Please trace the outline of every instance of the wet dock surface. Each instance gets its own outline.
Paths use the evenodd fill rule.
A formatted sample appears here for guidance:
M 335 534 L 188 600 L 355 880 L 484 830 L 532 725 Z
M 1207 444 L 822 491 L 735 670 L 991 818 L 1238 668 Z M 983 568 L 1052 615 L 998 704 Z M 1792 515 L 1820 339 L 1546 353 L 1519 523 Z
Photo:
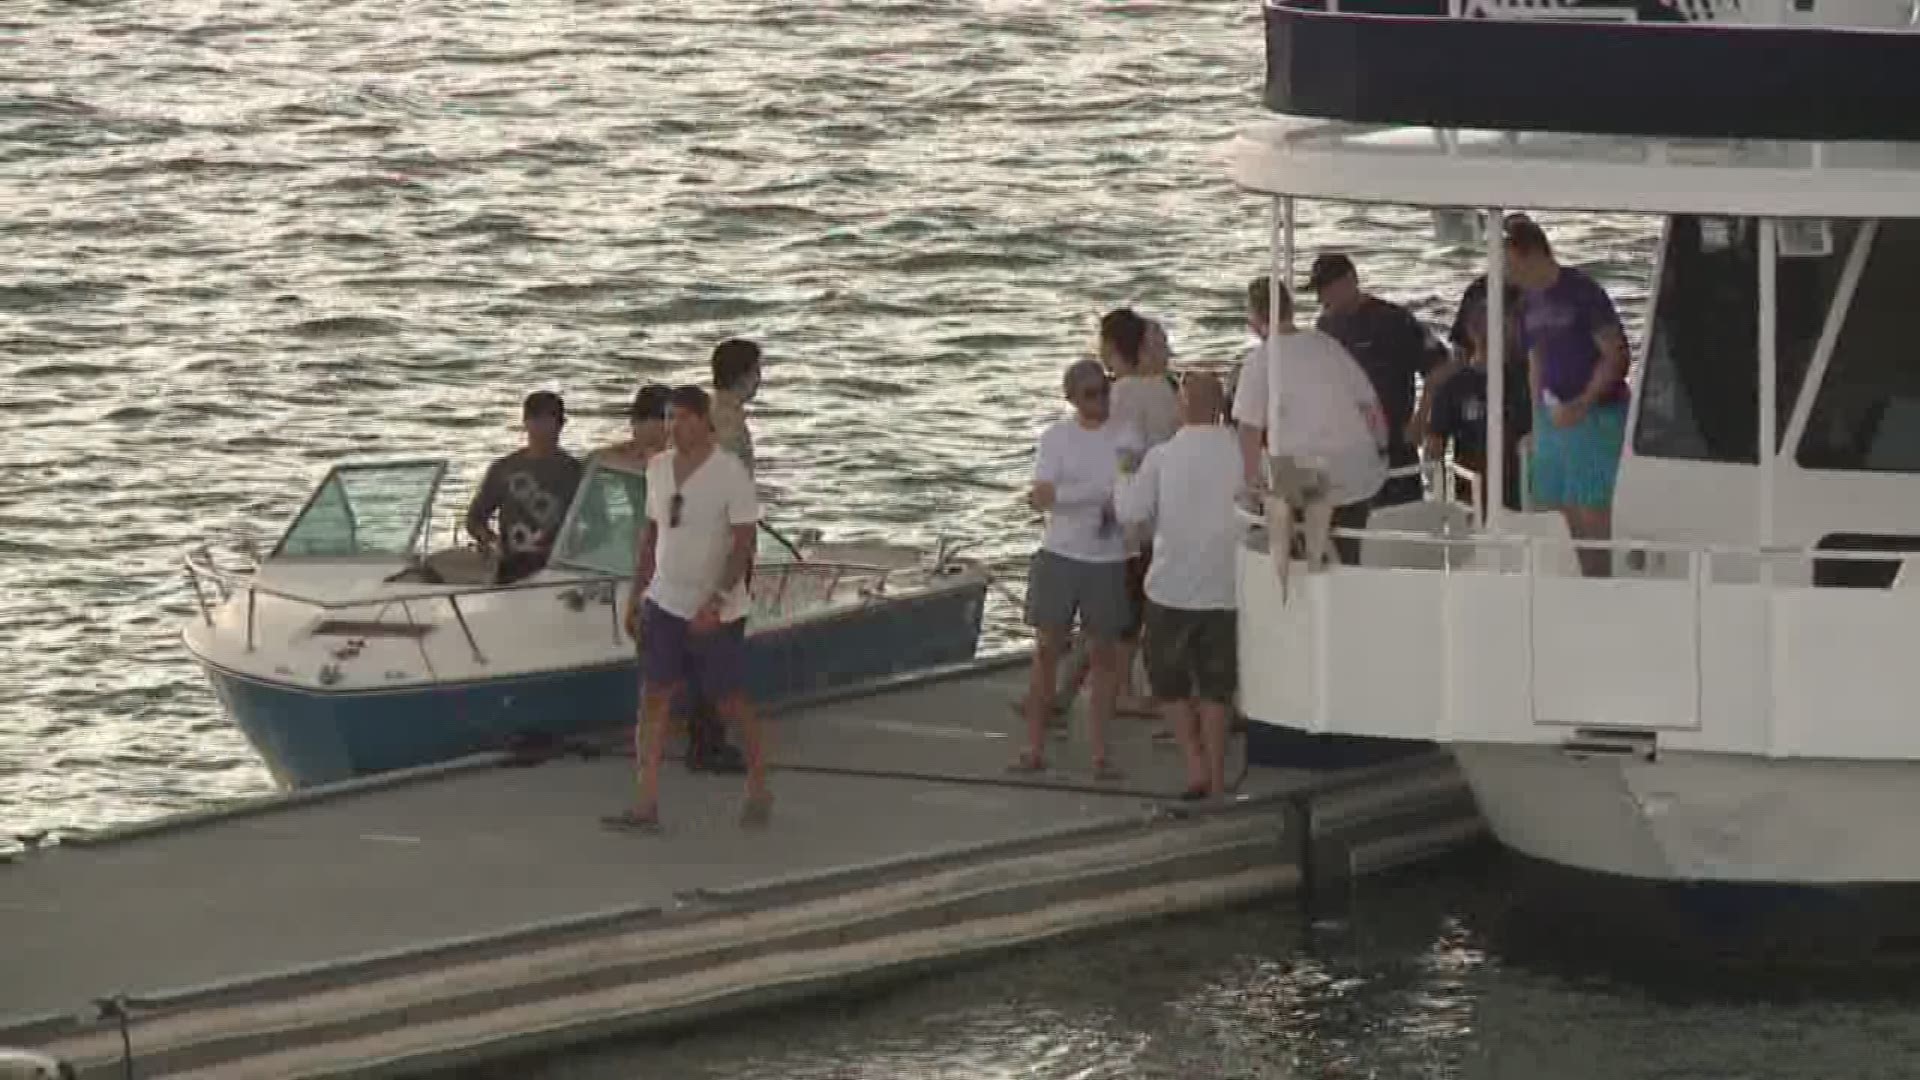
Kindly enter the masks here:
M 1111 741 L 1126 780 L 1096 786 L 1075 715 L 1073 736 L 1052 741 L 1053 771 L 1031 780 L 1004 772 L 1019 746 L 1019 719 L 1009 707 L 1023 687 L 1026 668 L 1017 662 L 907 688 L 803 708 L 773 719 L 775 814 L 769 828 L 748 832 L 736 824 L 741 778 L 691 774 L 673 763 L 663 773 L 661 836 L 621 833 L 598 824 L 632 796 L 632 762 L 625 757 L 563 758 L 523 768 L 484 764 L 313 801 L 266 806 L 120 840 L 47 848 L 0 867 L 0 909 L 9 931 L 0 952 L 0 1021 L 49 1013 L 81 1013 L 91 999 L 117 993 L 151 994 L 237 980 L 620 909 L 673 905 L 677 896 L 1025 837 L 1076 825 L 1135 819 L 1183 786 L 1180 752 L 1151 738 L 1158 721 L 1120 717 Z M 1312 779 L 1304 770 L 1248 769 L 1242 794 L 1276 793 Z

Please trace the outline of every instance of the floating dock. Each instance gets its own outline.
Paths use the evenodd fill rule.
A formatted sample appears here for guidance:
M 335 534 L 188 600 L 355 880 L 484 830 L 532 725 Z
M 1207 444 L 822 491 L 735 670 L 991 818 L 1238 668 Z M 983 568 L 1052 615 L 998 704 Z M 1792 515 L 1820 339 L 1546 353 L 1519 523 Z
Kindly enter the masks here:
M 787 709 L 773 719 L 775 813 L 769 828 L 747 831 L 735 824 L 741 779 L 664 769 L 661 835 L 622 834 L 598 823 L 632 797 L 632 760 L 619 753 L 572 753 L 533 765 L 497 754 L 70 838 L 0 864 L 0 1046 L 32 1047 L 71 1062 L 85 1078 L 122 1076 L 123 1032 L 103 1002 L 122 1003 L 138 1076 L 277 1080 L 424 1075 L 825 993 L 1075 932 L 1308 890 L 1343 890 L 1355 876 L 1439 854 L 1482 835 L 1469 793 L 1444 754 L 1427 751 L 1360 768 L 1321 771 L 1249 765 L 1230 805 L 1193 810 L 1174 800 L 1185 779 L 1177 747 L 1152 737 L 1157 720 L 1118 718 L 1112 755 L 1127 779 L 1095 784 L 1078 727 L 1051 743 L 1051 773 L 1030 777 L 1005 772 L 1018 747 L 1025 658 L 1005 656 Z

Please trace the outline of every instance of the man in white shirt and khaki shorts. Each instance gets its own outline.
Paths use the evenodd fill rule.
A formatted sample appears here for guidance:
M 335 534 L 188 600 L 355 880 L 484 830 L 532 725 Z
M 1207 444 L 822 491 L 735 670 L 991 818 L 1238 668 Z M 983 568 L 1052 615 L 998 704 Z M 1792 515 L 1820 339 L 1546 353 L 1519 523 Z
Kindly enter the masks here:
M 1117 697 L 1119 643 L 1133 625 L 1125 571 L 1128 552 L 1112 500 L 1124 446 L 1123 434 L 1107 423 L 1111 390 L 1101 363 L 1090 359 L 1071 364 L 1063 376 L 1063 391 L 1075 414 L 1048 427 L 1039 441 L 1029 505 L 1049 515 L 1044 537 L 1030 564 L 1025 615 L 1036 634 L 1035 656 L 1025 706 L 1029 745 L 1012 767 L 1015 772 L 1044 771 L 1046 723 L 1052 701 L 1057 666 L 1076 617 L 1089 643 L 1092 668 L 1089 719 L 1095 779 L 1105 781 L 1120 778 L 1107 757 L 1106 733 Z
M 1220 422 L 1225 394 L 1218 377 L 1195 371 L 1184 378 L 1179 396 L 1183 425 L 1166 443 L 1149 450 L 1136 473 L 1120 483 L 1115 507 L 1123 523 L 1154 522 L 1154 559 L 1146 576 L 1145 661 L 1151 687 L 1185 753 L 1187 766 L 1186 800 L 1225 797 L 1225 749 L 1238 675 L 1236 551 L 1240 533 L 1233 506 L 1240 483 L 1240 454 L 1234 434 Z
M 1316 536 L 1331 528 L 1364 529 L 1372 500 L 1386 479 L 1387 423 L 1372 382 L 1344 346 L 1325 332 L 1296 328 L 1291 297 L 1282 283 L 1270 284 L 1278 293 L 1279 321 L 1271 327 L 1266 349 L 1247 358 L 1235 396 L 1232 418 L 1239 424 L 1244 478 L 1250 490 L 1270 490 L 1281 504 L 1273 509 L 1283 516 L 1273 531 L 1274 559 L 1283 574 L 1289 558 L 1292 519 L 1306 513 L 1311 563 Z M 1341 539 L 1333 541 L 1342 563 L 1358 562 L 1358 541 Z

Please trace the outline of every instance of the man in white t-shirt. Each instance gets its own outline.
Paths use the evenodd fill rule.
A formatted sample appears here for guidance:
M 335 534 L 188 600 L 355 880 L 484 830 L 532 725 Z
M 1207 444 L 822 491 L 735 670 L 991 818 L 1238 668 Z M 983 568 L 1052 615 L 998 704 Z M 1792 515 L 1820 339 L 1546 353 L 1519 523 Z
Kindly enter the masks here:
M 1251 490 L 1270 490 L 1286 504 L 1290 515 L 1274 533 L 1276 565 L 1287 565 L 1293 517 L 1330 510 L 1327 521 L 1306 520 L 1309 542 L 1327 528 L 1364 529 L 1371 501 L 1386 479 L 1386 421 L 1371 381 L 1342 344 L 1323 332 L 1294 326 L 1292 298 L 1283 284 L 1275 283 L 1280 319 L 1271 328 L 1264 356 L 1248 358 L 1235 397 L 1233 417 L 1239 425 L 1244 477 Z M 1358 541 L 1343 539 L 1334 542 L 1343 563 L 1358 562 Z M 1261 473 L 1263 434 L 1269 476 Z
M 1029 744 L 1012 768 L 1025 773 L 1045 770 L 1045 731 L 1058 662 L 1076 618 L 1088 643 L 1092 666 L 1089 726 L 1096 780 L 1119 778 L 1106 757 L 1106 727 L 1113 714 L 1117 689 L 1117 649 L 1133 621 L 1125 574 L 1127 549 L 1111 499 L 1120 470 L 1123 441 L 1107 422 L 1110 388 L 1101 363 L 1089 359 L 1072 364 L 1063 375 L 1063 390 L 1075 414 L 1048 427 L 1039 441 L 1029 505 L 1049 515 L 1043 540 L 1030 565 L 1025 615 L 1036 634 L 1035 656 L 1024 706 Z
M 658 775 L 674 701 L 695 677 L 724 722 L 737 722 L 742 730 L 747 773 L 742 825 L 764 825 L 771 811 L 760 728 L 746 692 L 744 627 L 749 608 L 746 578 L 754 551 L 759 510 L 752 478 L 738 458 L 715 444 L 709 395 L 697 386 L 680 386 L 673 391 L 668 408 L 674 447 L 654 457 L 647 469 L 647 523 L 640 536 L 626 626 L 641 646 L 642 714 L 636 740 L 640 791 L 634 807 L 607 824 L 652 831 L 658 828 Z
M 1170 440 L 1148 452 L 1135 475 L 1121 481 L 1116 497 L 1116 512 L 1123 522 L 1154 522 L 1154 561 L 1147 575 L 1144 650 L 1152 693 L 1161 705 L 1186 755 L 1188 781 L 1183 799 L 1221 798 L 1225 793 L 1225 751 L 1230 714 L 1237 689 L 1236 563 L 1239 528 L 1233 505 L 1240 482 L 1240 454 L 1234 434 L 1220 422 L 1225 392 L 1217 377 L 1197 371 L 1184 378 L 1180 394 L 1183 425 Z

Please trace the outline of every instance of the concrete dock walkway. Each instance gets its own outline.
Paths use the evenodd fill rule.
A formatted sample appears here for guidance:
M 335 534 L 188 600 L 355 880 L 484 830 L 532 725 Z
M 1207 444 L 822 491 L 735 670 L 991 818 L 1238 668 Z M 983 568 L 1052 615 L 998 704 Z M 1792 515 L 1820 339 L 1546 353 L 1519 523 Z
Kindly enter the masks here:
M 1150 737 L 1157 722 L 1121 718 L 1113 744 L 1126 781 L 1096 785 L 1078 737 L 1053 742 L 1054 772 L 1033 778 L 1011 776 L 1024 665 L 991 663 L 892 689 L 793 710 L 774 720 L 776 814 L 764 831 L 736 825 L 740 780 L 666 769 L 658 837 L 610 831 L 597 822 L 631 797 L 632 761 L 616 755 L 505 768 L 498 756 L 81 838 L 0 865 L 0 906 L 10 930 L 0 952 L 0 1045 L 44 1046 L 98 1076 L 119 1068 L 119 1032 L 86 1016 L 91 1000 L 122 994 L 135 998 L 134 1046 L 143 1076 L 293 1077 L 407 1075 L 829 989 L 857 979 L 1146 915 L 1201 908 L 1288 890 L 1301 878 L 1309 835 L 1393 821 L 1376 846 L 1400 861 L 1471 840 L 1479 824 L 1445 759 L 1411 759 L 1369 778 L 1251 767 L 1234 806 L 1170 818 L 1167 799 L 1182 787 L 1179 751 Z M 1346 808 L 1316 823 L 1301 814 L 1320 797 Z

